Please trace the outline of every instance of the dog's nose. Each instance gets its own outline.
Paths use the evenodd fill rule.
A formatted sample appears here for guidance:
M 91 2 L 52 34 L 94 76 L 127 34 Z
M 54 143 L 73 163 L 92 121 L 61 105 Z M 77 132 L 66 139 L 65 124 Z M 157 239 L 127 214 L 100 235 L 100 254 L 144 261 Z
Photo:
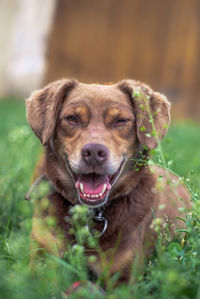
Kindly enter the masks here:
M 82 156 L 84 161 L 88 164 L 92 166 L 103 164 L 107 159 L 108 157 L 108 150 L 104 145 L 100 144 L 92 143 L 88 143 L 90 144 L 86 144 L 82 149 Z

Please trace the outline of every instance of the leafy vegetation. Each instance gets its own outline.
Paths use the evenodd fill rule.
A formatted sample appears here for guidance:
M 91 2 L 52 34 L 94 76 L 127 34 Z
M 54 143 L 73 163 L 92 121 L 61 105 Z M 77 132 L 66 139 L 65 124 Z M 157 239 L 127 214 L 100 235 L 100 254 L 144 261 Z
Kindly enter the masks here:
M 48 254 L 35 265 L 34 273 L 30 272 L 29 265 L 30 252 L 29 247 L 29 237 L 31 229 L 31 219 L 33 211 L 33 203 L 25 201 L 24 197 L 29 187 L 35 164 L 41 151 L 41 146 L 29 128 L 26 121 L 24 103 L 19 101 L 0 101 L 0 204 L 0 297 L 5 299 L 40 298 L 63 298 L 63 292 L 74 282 L 78 280 L 89 280 L 89 274 L 86 265 L 86 261 L 82 244 L 84 238 L 88 238 L 87 233 L 79 224 L 85 221 L 85 213 L 84 208 L 77 207 L 73 210 L 72 217 L 78 227 L 77 245 L 69 248 L 69 254 L 66 261 Z M 147 261 L 144 275 L 138 275 L 133 268 L 132 277 L 128 285 L 123 284 L 113 288 L 116 277 L 112 278 L 107 277 L 108 287 L 105 297 L 110 299 L 125 298 L 157 298 L 161 299 L 176 298 L 200 298 L 200 202 L 198 198 L 200 191 L 200 140 L 199 136 L 200 126 L 192 122 L 185 122 L 172 125 L 162 145 L 165 160 L 168 168 L 177 173 L 184 179 L 190 189 L 195 200 L 193 209 L 184 220 L 186 224 L 186 235 L 179 231 L 174 240 L 169 240 L 166 235 L 160 234 L 162 223 L 155 219 L 155 224 L 159 237 L 154 255 Z M 81 289 L 83 298 L 102 298 L 102 294 L 97 289 L 92 291 L 90 286 Z M 154 158 L 159 163 L 159 152 L 155 151 Z M 78 294 L 74 293 L 69 298 L 77 298 Z M 101 279 L 97 279 L 97 284 L 101 284 Z

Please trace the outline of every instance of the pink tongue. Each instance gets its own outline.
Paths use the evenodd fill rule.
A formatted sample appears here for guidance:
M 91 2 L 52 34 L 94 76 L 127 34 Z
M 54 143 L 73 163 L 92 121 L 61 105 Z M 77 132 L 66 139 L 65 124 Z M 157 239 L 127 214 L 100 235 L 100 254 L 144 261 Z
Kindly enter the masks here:
M 89 174 L 87 175 L 81 175 L 78 179 L 76 183 L 76 188 L 79 188 L 81 183 L 83 184 L 84 193 L 87 194 L 97 194 L 101 193 L 104 185 L 105 184 L 107 185 L 107 189 L 109 189 L 110 183 L 109 185 L 109 180 L 108 176 L 104 175 L 93 174 Z

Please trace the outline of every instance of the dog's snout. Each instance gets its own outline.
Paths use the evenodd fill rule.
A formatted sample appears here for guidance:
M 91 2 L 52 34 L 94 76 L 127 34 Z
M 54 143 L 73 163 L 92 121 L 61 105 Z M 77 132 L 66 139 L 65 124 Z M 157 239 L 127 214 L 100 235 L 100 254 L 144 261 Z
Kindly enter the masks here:
M 102 164 L 107 160 L 108 156 L 108 149 L 103 145 L 102 144 L 90 143 L 91 144 L 86 144 L 82 149 L 82 157 L 85 162 L 90 165 L 93 166 Z

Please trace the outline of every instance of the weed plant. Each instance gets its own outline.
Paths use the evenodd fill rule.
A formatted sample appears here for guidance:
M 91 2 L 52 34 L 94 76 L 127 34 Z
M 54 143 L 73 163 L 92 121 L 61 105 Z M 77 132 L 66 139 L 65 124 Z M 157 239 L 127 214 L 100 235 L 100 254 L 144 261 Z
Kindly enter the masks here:
M 73 221 L 74 229 L 70 232 L 76 235 L 76 243 L 68 247 L 68 254 L 64 259 L 45 253 L 35 266 L 34 273 L 29 269 L 30 255 L 29 244 L 33 210 L 33 201 L 28 202 L 23 199 L 31 182 L 34 166 L 42 150 L 38 140 L 34 136 L 26 123 L 24 102 L 8 101 L 0 101 L 0 231 L 0 298 L 10 299 L 37 298 L 64 298 L 64 291 L 75 281 L 92 279 L 101 286 L 102 278 L 96 279 L 90 275 L 86 266 L 88 257 L 84 247 L 85 242 L 89 243 L 91 249 L 98 248 L 98 244 L 85 228 L 88 217 L 88 210 L 83 206 L 73 207 L 70 221 Z M 118 273 L 111 279 L 105 270 L 103 274 L 107 281 L 107 290 L 105 296 L 96 290 L 91 291 L 90 287 L 86 287 L 81 290 L 82 298 L 107 298 L 111 299 L 126 298 L 152 298 L 167 299 L 180 298 L 184 299 L 189 298 L 200 299 L 200 201 L 198 200 L 200 192 L 200 126 L 192 122 L 186 121 L 171 126 L 163 143 L 152 153 L 153 161 L 163 165 L 179 175 L 181 180 L 189 186 L 193 200 L 193 209 L 181 221 L 186 222 L 184 231 L 177 231 L 174 239 L 169 238 L 167 224 L 155 218 L 153 225 L 159 235 L 154 254 L 147 260 L 144 275 L 136 273 L 133 266 L 132 276 L 128 285 L 122 284 L 115 288 L 113 287 L 118 277 Z M 80 294 L 72 294 L 69 298 L 80 298 Z M 89 262 L 95 262 L 95 256 L 91 256 Z M 136 284 L 131 282 L 137 280 Z

